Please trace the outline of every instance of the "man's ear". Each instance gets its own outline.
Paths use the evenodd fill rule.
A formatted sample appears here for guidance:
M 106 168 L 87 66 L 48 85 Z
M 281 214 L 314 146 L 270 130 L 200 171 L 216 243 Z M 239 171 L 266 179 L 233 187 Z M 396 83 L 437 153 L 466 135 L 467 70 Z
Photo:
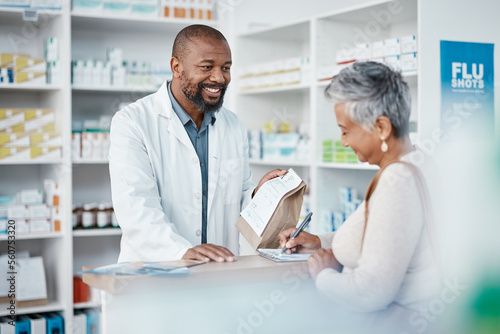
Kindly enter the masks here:
M 175 57 L 172 57 L 170 61 L 171 70 L 174 78 L 179 78 L 181 77 L 182 69 L 182 65 L 179 60 Z
M 375 123 L 375 130 L 378 131 L 378 134 L 380 138 L 388 139 L 391 136 L 393 128 L 391 123 L 388 117 L 384 116 L 379 116 L 381 117 L 378 117 Z

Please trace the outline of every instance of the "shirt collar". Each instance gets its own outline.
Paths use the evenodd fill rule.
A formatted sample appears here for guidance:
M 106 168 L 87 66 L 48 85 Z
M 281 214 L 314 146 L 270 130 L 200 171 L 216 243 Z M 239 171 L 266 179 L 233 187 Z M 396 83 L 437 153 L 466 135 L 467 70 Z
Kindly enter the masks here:
M 181 122 L 184 126 L 191 121 L 194 125 L 195 124 L 191 117 L 190 116 L 182 107 L 178 102 L 173 95 L 171 91 L 171 82 L 168 82 L 167 85 L 168 94 L 172 104 L 172 108 L 179 118 Z M 208 113 L 210 114 L 205 114 L 202 126 L 206 124 L 206 125 L 210 124 L 212 125 L 214 124 L 216 120 L 215 113 Z

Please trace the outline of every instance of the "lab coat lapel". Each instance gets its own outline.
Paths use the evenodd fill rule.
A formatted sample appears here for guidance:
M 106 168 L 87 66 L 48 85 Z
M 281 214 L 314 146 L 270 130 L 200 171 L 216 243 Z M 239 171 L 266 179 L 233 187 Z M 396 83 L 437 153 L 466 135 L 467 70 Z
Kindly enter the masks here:
M 224 131 L 226 125 L 223 118 L 219 116 L 213 126 L 209 126 L 209 151 L 208 170 L 209 172 L 208 189 L 207 218 L 209 218 L 211 211 L 215 194 L 218 187 L 219 174 L 221 161 L 224 137 Z
M 179 118 L 175 113 L 173 109 L 167 89 L 167 81 L 161 87 L 156 94 L 158 106 L 157 110 L 159 115 L 166 117 L 168 120 L 167 131 L 173 135 L 185 146 L 191 151 L 196 154 L 195 150 L 184 127 Z

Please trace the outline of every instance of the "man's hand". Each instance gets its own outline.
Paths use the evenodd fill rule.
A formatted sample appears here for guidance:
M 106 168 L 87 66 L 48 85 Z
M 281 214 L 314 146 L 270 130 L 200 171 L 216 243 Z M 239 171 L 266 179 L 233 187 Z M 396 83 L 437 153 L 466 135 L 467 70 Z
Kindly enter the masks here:
M 338 271 L 342 270 L 342 265 L 338 262 L 334 255 L 332 250 L 320 249 L 314 253 L 307 261 L 309 272 L 312 278 L 315 279 L 322 270 L 326 268 L 331 268 Z
M 296 252 L 299 253 L 312 253 L 317 250 L 321 248 L 321 241 L 319 237 L 315 235 L 308 233 L 304 231 L 300 232 L 296 238 L 290 239 L 293 235 L 297 229 L 295 228 L 291 228 L 281 232 L 278 236 L 280 241 L 280 248 L 287 247 L 286 253 L 289 254 Z
M 211 260 L 218 262 L 232 262 L 236 261 L 236 257 L 227 249 L 221 246 L 210 244 L 202 244 L 189 249 L 187 251 L 181 259 L 188 260 L 198 260 L 208 262 Z
M 258 185 L 255 189 L 253 193 L 252 197 L 256 194 L 260 187 L 266 182 L 277 177 L 279 177 L 285 175 L 287 172 L 287 170 L 286 170 L 277 169 L 270 172 L 269 172 L 263 176 Z

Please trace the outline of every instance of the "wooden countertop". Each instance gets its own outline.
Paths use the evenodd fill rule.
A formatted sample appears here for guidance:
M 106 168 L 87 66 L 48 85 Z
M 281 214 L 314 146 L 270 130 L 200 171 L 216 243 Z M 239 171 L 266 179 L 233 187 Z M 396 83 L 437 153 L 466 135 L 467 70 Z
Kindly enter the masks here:
M 222 263 L 212 262 L 190 268 L 191 274 L 187 276 L 173 277 L 165 276 L 161 277 L 143 276 L 113 276 L 90 274 L 83 274 L 83 281 L 92 287 L 97 288 L 112 294 L 122 294 L 157 291 L 159 288 L 163 291 L 184 289 L 205 288 L 230 285 L 256 283 L 286 280 L 290 276 L 298 276 L 305 280 L 309 278 L 306 262 L 289 262 L 279 263 L 269 260 L 257 255 L 240 256 L 236 262 L 226 262 Z

